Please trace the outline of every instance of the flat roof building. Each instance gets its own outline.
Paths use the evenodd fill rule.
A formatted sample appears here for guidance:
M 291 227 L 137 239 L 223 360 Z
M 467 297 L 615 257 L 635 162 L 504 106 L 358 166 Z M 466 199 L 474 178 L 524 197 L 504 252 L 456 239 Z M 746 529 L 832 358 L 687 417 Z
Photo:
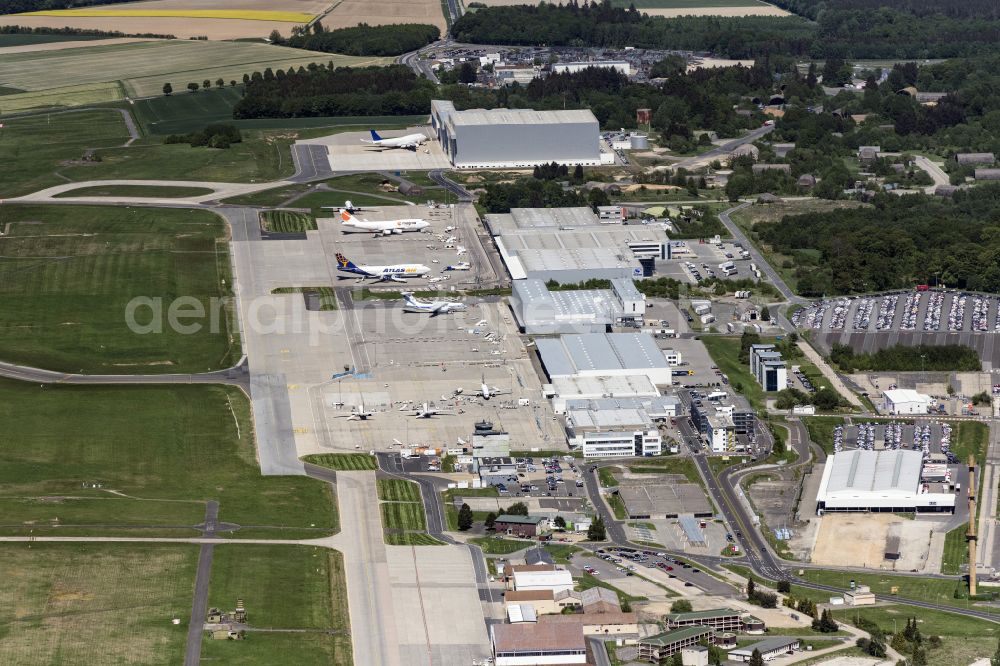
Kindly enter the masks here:
M 839 452 L 829 457 L 825 463 L 817 499 L 817 513 L 833 511 L 854 512 L 954 512 L 955 494 L 929 491 L 930 485 L 921 482 L 922 452 L 910 450 L 856 450 Z
M 557 664 L 586 664 L 586 641 L 580 625 L 546 622 L 511 624 L 494 624 L 489 628 L 493 645 L 493 654 L 496 666 L 515 666 Z
M 694 626 L 685 628 L 672 630 L 651 636 L 638 639 L 638 659 L 655 664 L 665 663 L 666 659 L 676 653 L 681 651 L 685 648 L 697 645 L 703 640 L 711 640 L 715 632 L 711 627 L 700 626 Z
M 627 375 L 563 376 L 551 378 L 551 383 L 543 387 L 543 393 L 552 399 L 553 407 L 556 413 L 564 413 L 570 401 L 582 399 L 653 397 L 660 396 L 659 391 L 647 375 L 641 374 Z
M 574 584 L 571 573 L 561 569 L 556 569 L 547 571 L 527 570 L 518 570 L 513 572 L 512 577 L 513 589 L 518 591 L 548 589 L 556 593 L 566 590 L 573 590 Z
M 694 626 L 707 626 L 722 632 L 763 633 L 766 629 L 764 622 L 758 618 L 746 612 L 730 608 L 715 609 L 677 613 L 671 613 L 665 616 L 666 625 L 671 628 L 680 628 Z
M 671 385 L 672 381 L 672 370 L 651 336 L 644 333 L 566 334 L 557 338 L 540 338 L 535 341 L 542 363 L 549 378 L 580 376 L 635 375 L 644 374 L 657 386 Z
M 700 485 L 686 482 L 672 475 L 655 478 L 631 479 L 621 479 L 618 488 L 618 493 L 624 504 L 629 519 L 638 520 L 677 518 L 683 514 L 689 514 L 699 517 L 711 517 L 714 513 L 711 505 Z
M 740 648 L 728 652 L 728 659 L 746 663 L 750 661 L 755 650 L 759 652 L 764 661 L 770 661 L 799 649 L 800 645 L 800 639 L 793 637 L 777 637 L 768 639 Z
M 911 389 L 891 389 L 883 391 L 885 411 L 891 414 L 927 414 L 930 408 L 932 400 L 928 395 L 920 393 Z
M 645 225 L 627 225 L 607 224 L 586 207 L 565 208 L 514 208 L 509 213 L 487 215 L 485 221 L 511 277 L 515 280 L 530 278 L 558 281 L 563 284 L 575 284 L 591 279 L 624 279 L 651 275 L 657 259 L 670 258 L 670 242 L 663 229 Z M 634 293 L 631 300 L 640 300 L 642 296 Z
M 556 162 L 563 165 L 597 166 L 601 164 L 598 121 L 590 109 L 542 111 L 527 109 L 477 109 L 458 111 L 451 101 L 433 100 L 431 110 L 432 128 L 444 151 L 456 168 L 523 168 Z

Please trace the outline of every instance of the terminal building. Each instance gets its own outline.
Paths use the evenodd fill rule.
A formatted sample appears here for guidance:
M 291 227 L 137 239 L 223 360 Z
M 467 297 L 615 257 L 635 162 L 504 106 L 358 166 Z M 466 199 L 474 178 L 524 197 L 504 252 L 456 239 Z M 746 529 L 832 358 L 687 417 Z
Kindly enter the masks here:
M 921 475 L 923 457 L 921 451 L 905 450 L 867 450 L 857 449 L 838 453 L 829 457 L 825 463 L 817 499 L 817 513 L 836 511 L 845 512 L 925 512 L 955 513 L 955 493 L 949 492 L 945 484 L 922 482 Z
M 564 335 L 557 338 L 539 338 L 535 341 L 542 365 L 549 379 L 586 376 L 621 376 L 644 375 L 656 386 L 669 386 L 672 382 L 672 370 L 650 334 L 642 333 L 592 333 Z
M 445 153 L 456 168 L 484 169 L 493 168 L 528 168 L 553 162 L 569 166 L 597 166 L 601 164 L 599 122 L 589 109 L 542 111 L 526 109 L 478 109 L 458 111 L 451 101 L 433 100 L 431 104 L 431 122 L 433 130 Z
M 617 278 L 611 281 L 611 289 L 549 290 L 543 280 L 535 278 L 514 281 L 510 305 L 521 332 L 532 334 L 600 333 L 609 331 L 612 326 L 630 323 L 641 327 L 646 307 L 645 298 L 630 279 Z
M 655 273 L 655 261 L 671 258 L 671 245 L 664 229 L 648 225 L 610 224 L 586 207 L 562 208 L 513 208 L 509 213 L 486 215 L 486 225 L 513 280 L 536 278 L 545 281 L 554 280 L 563 284 L 574 284 L 593 279 L 648 277 Z

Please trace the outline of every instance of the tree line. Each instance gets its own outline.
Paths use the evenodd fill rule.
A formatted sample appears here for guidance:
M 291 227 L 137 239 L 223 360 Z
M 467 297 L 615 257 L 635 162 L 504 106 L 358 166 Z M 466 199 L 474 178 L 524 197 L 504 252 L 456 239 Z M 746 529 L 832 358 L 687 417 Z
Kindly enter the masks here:
M 26 12 L 59 10 L 122 3 L 132 0 L 0 0 L 0 14 L 13 14 Z
M 858 353 L 848 345 L 834 344 L 831 350 L 830 358 L 845 374 L 861 371 L 957 371 L 976 372 L 981 370 L 980 358 L 974 349 L 963 345 L 922 345 L 912 346 L 896 345 L 870 353 Z
M 309 68 L 256 72 L 244 77 L 244 96 L 233 108 L 234 118 L 276 118 L 322 116 L 341 116 L 413 115 L 429 113 L 431 100 L 435 95 L 435 84 L 415 75 L 413 71 L 403 65 L 393 65 L 385 67 L 372 66 L 363 68 L 333 67 L 326 65 L 310 64 Z
M 703 17 L 664 18 L 648 16 L 633 8 L 614 8 L 609 0 L 598 3 L 480 8 L 463 16 L 452 27 L 452 35 L 460 41 L 497 44 L 619 47 L 630 46 L 653 49 L 706 51 L 732 58 L 759 57 L 770 53 L 821 58 L 832 56 L 860 58 L 948 58 L 1000 52 L 1000 20 L 995 0 L 975 0 L 971 3 L 942 3 L 931 0 L 907 0 L 886 8 L 884 0 L 829 0 L 821 3 L 808 0 L 779 0 L 775 4 L 807 17 L 743 17 L 737 18 Z M 946 6 L 950 11 L 933 11 Z
M 330 30 L 326 30 L 320 21 L 316 21 L 311 28 L 297 27 L 289 38 L 283 38 L 277 30 L 272 32 L 269 39 L 273 44 L 309 50 L 360 56 L 395 56 L 416 50 L 439 39 L 440 31 L 437 26 L 420 24 L 397 24 L 372 26 L 362 23 L 357 26 Z
M 121 37 L 135 37 L 161 39 L 175 39 L 174 35 L 147 33 L 127 33 L 116 31 L 67 27 L 37 27 L 14 25 L 2 25 L 0 29 L 0 34 L 23 34 L 46 35 L 91 36 L 120 38 Z
M 632 46 L 638 48 L 673 50 L 710 51 L 726 57 L 745 58 L 770 53 L 807 55 L 814 39 L 815 28 L 808 22 L 796 17 L 685 17 L 668 19 L 648 16 L 632 8 L 613 7 L 610 0 L 580 5 L 575 0 L 566 5 L 546 4 L 535 6 L 524 5 L 482 8 L 464 15 L 452 25 L 451 35 L 462 42 L 512 45 L 589 46 L 616 47 Z
M 756 224 L 753 231 L 760 241 L 793 258 L 788 267 L 794 266 L 799 294 L 814 296 L 882 291 L 935 282 L 958 288 L 990 292 L 1000 292 L 1000 223 L 995 216 L 1000 204 L 1000 184 L 985 184 L 957 193 L 950 201 L 921 195 L 899 196 L 879 193 L 870 207 L 844 208 L 827 212 L 788 216 L 779 221 Z

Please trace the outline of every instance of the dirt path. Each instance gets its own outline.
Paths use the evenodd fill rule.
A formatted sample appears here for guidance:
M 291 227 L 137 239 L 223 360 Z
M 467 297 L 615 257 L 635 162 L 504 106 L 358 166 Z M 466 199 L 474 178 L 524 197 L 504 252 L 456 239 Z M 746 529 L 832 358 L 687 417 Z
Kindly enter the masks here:
M 799 348 L 804 352 L 808 360 L 816 365 L 821 372 L 831 383 L 836 391 L 842 395 L 850 404 L 864 411 L 867 409 L 858 396 L 848 389 L 840 378 L 812 346 L 801 340 L 798 343 Z

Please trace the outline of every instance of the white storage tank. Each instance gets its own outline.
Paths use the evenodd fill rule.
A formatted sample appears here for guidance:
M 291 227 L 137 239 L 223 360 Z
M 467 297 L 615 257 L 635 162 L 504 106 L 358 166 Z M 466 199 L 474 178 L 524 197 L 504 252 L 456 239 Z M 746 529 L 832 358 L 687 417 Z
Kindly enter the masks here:
M 648 150 L 649 146 L 648 135 L 644 134 L 632 133 L 629 138 L 632 150 Z

